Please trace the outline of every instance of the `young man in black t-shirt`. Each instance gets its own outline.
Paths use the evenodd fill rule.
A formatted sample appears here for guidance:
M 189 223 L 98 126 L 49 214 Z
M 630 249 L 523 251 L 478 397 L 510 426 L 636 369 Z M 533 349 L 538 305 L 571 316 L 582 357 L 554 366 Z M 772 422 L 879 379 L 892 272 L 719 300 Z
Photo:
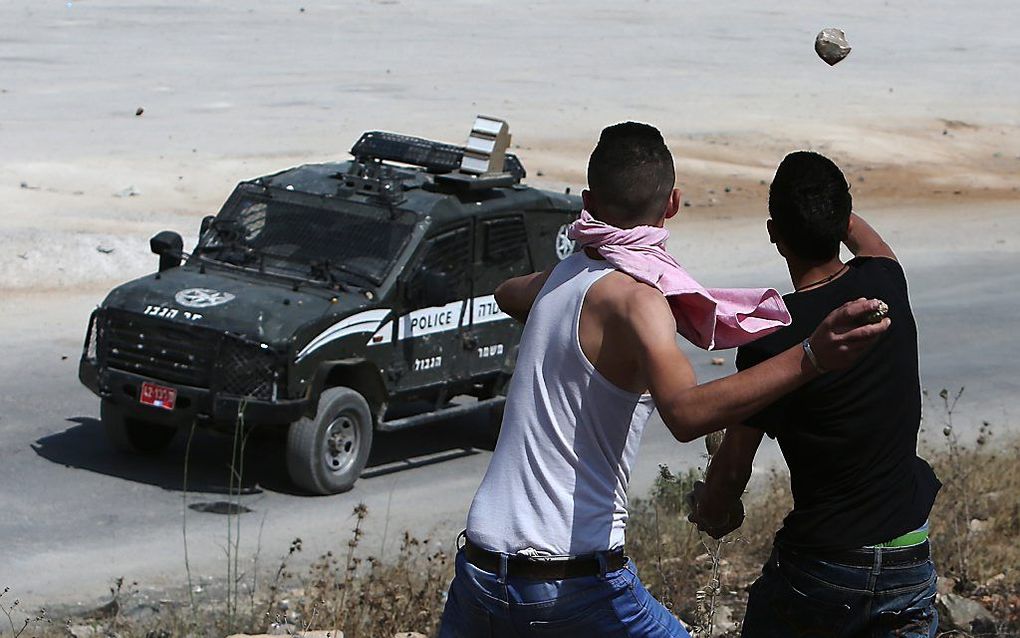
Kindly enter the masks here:
M 777 439 L 790 470 L 794 506 L 776 535 L 773 551 L 759 579 L 752 585 L 742 633 L 743 637 L 934 637 L 938 620 L 934 605 L 936 577 L 927 542 L 927 519 L 940 484 L 929 465 L 915 454 L 921 409 L 916 326 L 911 311 L 904 273 L 889 246 L 866 222 L 851 212 L 851 198 L 845 177 L 832 161 L 816 153 L 796 152 L 782 160 L 770 189 L 768 233 L 788 265 L 795 291 L 783 297 L 794 319 L 790 326 L 739 349 L 736 364 L 739 369 L 750 367 L 803 341 L 824 316 L 847 301 L 864 297 L 885 300 L 892 325 L 871 351 L 849 370 L 824 374 L 747 420 L 744 425 L 729 428 L 711 463 L 705 484 L 696 486 L 692 521 L 717 538 L 741 525 L 740 498 L 750 476 L 752 460 L 764 433 Z M 856 257 L 844 264 L 838 255 L 841 241 Z

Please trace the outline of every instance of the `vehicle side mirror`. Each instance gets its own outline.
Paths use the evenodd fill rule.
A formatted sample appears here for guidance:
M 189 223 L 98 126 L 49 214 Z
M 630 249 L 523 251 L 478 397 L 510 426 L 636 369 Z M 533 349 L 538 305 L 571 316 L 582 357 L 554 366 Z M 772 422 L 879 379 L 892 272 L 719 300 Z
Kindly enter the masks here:
M 215 219 L 215 216 L 210 215 L 203 218 L 200 226 L 200 230 L 199 237 L 204 237 L 207 232 L 211 227 L 212 223 Z
M 449 272 L 434 270 L 421 269 L 411 281 L 407 290 L 408 301 L 420 307 L 428 307 L 441 306 L 455 300 L 457 296 L 452 276 Z
M 150 248 L 153 253 L 159 256 L 159 272 L 180 266 L 183 256 L 183 239 L 179 233 L 172 231 L 162 231 L 153 236 L 150 240 Z

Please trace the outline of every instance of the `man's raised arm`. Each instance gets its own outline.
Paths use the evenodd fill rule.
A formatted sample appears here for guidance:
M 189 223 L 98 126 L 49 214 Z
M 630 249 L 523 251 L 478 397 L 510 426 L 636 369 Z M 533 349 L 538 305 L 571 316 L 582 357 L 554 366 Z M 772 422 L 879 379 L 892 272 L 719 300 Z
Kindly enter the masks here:
M 896 260 L 896 257 L 892 249 L 882 238 L 876 230 L 863 219 L 855 213 L 851 213 L 846 240 L 844 242 L 848 249 L 856 256 L 873 256 L 884 257 Z
M 689 441 L 746 419 L 781 397 L 821 374 L 820 370 L 840 370 L 852 365 L 890 325 L 888 317 L 875 324 L 867 324 L 867 315 L 878 308 L 880 301 L 862 299 L 846 304 L 829 314 L 808 340 L 815 362 L 810 359 L 806 349 L 799 344 L 766 361 L 733 375 L 697 386 L 689 363 L 676 344 L 675 321 L 665 297 L 642 294 L 643 301 L 628 312 L 628 324 L 633 329 L 640 364 L 661 417 L 674 437 L 681 441 Z

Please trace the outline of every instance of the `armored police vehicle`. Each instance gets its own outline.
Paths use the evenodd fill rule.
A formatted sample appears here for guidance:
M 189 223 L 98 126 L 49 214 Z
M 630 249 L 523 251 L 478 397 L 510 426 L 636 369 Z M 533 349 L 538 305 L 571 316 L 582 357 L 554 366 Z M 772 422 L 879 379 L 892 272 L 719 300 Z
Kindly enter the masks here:
M 505 122 L 479 117 L 465 147 L 382 132 L 366 132 L 351 150 L 353 160 L 301 166 L 239 183 L 218 214 L 203 219 L 196 248 L 185 255 L 181 235 L 167 230 L 151 238 L 151 250 L 159 256 L 159 271 L 114 288 L 91 316 L 79 372 L 80 380 L 101 398 L 101 420 L 110 439 L 120 450 L 153 454 L 168 446 L 177 431 L 194 425 L 227 432 L 256 425 L 286 428 L 286 464 L 293 483 L 314 494 L 336 493 L 351 488 L 366 464 L 375 431 L 390 431 L 429 423 L 477 409 L 499 414 L 523 327 L 498 309 L 492 294 L 506 278 L 552 267 L 575 249 L 565 230 L 582 208 L 578 197 L 524 186 L 525 170 L 516 156 L 505 152 L 510 139 Z

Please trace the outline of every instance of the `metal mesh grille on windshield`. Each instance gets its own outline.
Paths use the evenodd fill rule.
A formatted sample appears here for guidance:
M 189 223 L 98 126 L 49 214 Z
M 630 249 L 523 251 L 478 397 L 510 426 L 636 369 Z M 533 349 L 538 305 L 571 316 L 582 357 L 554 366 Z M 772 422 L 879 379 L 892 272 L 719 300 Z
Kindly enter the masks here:
M 394 259 L 405 247 L 414 226 L 405 217 L 404 221 L 391 219 L 387 211 L 365 208 L 368 214 L 330 209 L 319 209 L 273 200 L 242 198 L 236 205 L 220 214 L 213 226 L 201 239 L 201 249 L 217 259 L 216 249 L 228 249 L 232 242 L 251 249 L 247 265 L 257 265 L 301 276 L 316 275 L 313 266 L 327 263 L 336 269 L 364 277 L 375 283 L 380 283 L 389 271 Z

